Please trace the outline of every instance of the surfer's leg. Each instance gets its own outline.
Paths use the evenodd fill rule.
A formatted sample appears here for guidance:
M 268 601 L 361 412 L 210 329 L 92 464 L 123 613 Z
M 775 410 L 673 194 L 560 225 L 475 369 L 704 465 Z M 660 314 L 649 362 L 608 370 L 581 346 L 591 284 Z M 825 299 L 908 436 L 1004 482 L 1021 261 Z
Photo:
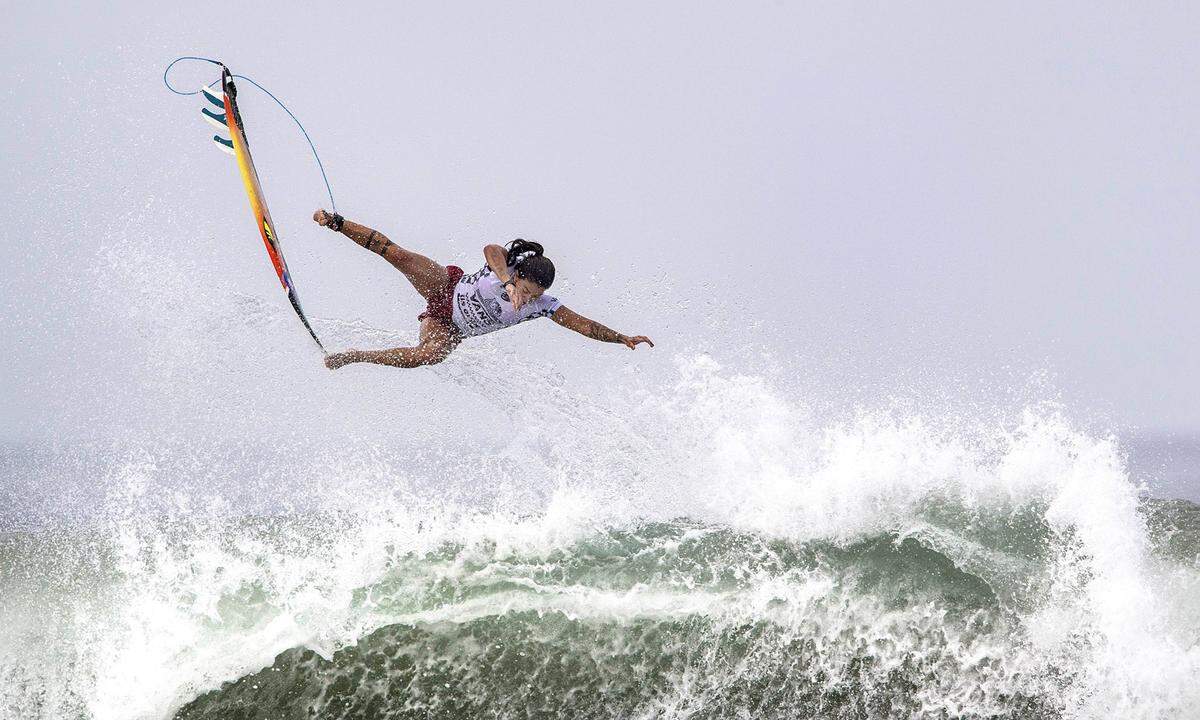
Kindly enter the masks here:
M 420 322 L 419 344 L 433 343 L 438 344 L 449 344 L 452 350 L 461 340 L 461 335 L 456 331 L 451 323 L 435 317 L 426 317 Z
M 342 218 L 338 230 L 359 245 L 379 255 L 403 273 L 419 294 L 427 300 L 449 283 L 448 271 L 445 267 L 422 255 L 410 251 L 394 243 L 382 233 L 370 227 Z M 313 216 L 314 221 L 326 226 L 333 227 L 330 223 L 331 214 L 319 209 Z
M 442 362 L 458 345 L 463 337 L 456 331 L 451 323 L 434 317 L 428 317 L 421 321 L 419 339 L 419 343 L 414 349 L 413 358 L 417 361 L 417 365 L 429 365 Z
M 352 350 L 340 353 L 333 353 L 325 357 L 325 363 L 328 368 L 336 369 L 352 363 L 361 362 L 385 365 L 400 368 L 412 368 L 439 363 L 447 357 L 453 349 L 453 346 L 425 343 L 412 347 L 401 347 L 382 350 L 366 351 Z
M 393 243 L 384 256 L 392 265 L 402 272 L 419 294 L 427 300 L 444 291 L 449 281 L 448 268 L 427 257 L 405 249 Z
M 328 355 L 324 363 L 333 370 L 354 362 L 363 362 L 386 365 L 401 368 L 412 368 L 440 363 L 455 349 L 462 338 L 442 321 L 435 318 L 427 318 L 422 321 L 419 345 L 411 347 L 403 347 L 374 351 L 365 351 L 353 350 Z

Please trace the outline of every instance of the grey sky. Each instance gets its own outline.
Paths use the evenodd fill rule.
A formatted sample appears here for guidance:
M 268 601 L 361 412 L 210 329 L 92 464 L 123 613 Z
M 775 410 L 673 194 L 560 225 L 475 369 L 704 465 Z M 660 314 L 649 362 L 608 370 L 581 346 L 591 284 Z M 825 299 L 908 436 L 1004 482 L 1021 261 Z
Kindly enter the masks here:
M 138 347 L 139 330 L 110 315 L 113 302 L 159 314 L 165 328 L 180 302 L 218 281 L 239 293 L 283 303 L 248 224 L 244 200 L 224 157 L 207 147 L 195 103 L 165 92 L 161 69 L 176 54 L 212 55 L 268 86 L 303 119 L 321 150 L 342 211 L 446 262 L 477 264 L 480 245 L 521 235 L 544 241 L 559 264 L 566 304 L 628 332 L 648 333 L 661 344 L 656 354 L 589 356 L 545 327 L 514 330 L 508 340 L 560 355 L 568 378 L 598 363 L 664 363 L 681 348 L 726 353 L 727 337 L 815 370 L 832 388 L 885 395 L 899 386 L 1023 382 L 1043 370 L 1068 407 L 1105 425 L 1144 431 L 1200 432 L 1200 342 L 1195 331 L 1200 269 L 1200 102 L 1197 6 L 1185 3 L 982 4 L 612 3 L 313 5 L 203 2 L 164 9 L 157 3 L 123 3 L 117 10 L 24 2 L 8 9 L 0 51 L 9 114 L 0 144 L 6 216 L 0 234 L 7 263 L 0 281 L 0 328 L 8 348 L 0 394 L 0 434 L 22 440 L 71 427 L 34 421 L 64 411 L 79 381 L 125 383 L 129 372 L 121 347 Z M 419 302 L 372 258 L 338 244 L 303 219 L 325 200 L 305 144 L 281 110 L 247 87 L 243 107 L 264 184 L 306 306 L 314 317 L 357 318 L 410 333 Z M 214 74 L 199 66 L 179 66 L 174 82 L 193 89 Z M 145 253 L 140 279 L 127 276 L 137 253 Z

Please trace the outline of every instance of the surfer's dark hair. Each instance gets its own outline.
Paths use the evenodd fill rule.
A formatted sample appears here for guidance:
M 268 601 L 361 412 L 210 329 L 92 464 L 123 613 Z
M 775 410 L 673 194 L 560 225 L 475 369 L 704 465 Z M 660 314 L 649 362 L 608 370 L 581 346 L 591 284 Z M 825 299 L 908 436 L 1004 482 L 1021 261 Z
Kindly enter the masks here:
M 518 238 L 507 246 L 506 264 L 514 268 L 518 277 L 529 279 L 544 289 L 548 289 L 552 285 L 555 275 L 554 263 L 544 256 L 544 247 L 539 243 Z

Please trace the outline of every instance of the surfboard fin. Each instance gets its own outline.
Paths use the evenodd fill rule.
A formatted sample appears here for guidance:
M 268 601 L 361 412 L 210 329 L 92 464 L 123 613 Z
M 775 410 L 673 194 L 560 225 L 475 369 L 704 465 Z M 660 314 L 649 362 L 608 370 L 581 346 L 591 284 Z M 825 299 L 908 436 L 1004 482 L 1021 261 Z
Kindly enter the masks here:
M 209 104 L 201 108 L 200 110 L 206 122 L 215 127 L 219 131 L 212 138 L 218 149 L 232 156 L 236 156 L 235 148 L 231 139 L 228 120 L 222 92 L 213 88 L 222 81 L 218 80 L 211 85 L 201 87 L 200 92 Z

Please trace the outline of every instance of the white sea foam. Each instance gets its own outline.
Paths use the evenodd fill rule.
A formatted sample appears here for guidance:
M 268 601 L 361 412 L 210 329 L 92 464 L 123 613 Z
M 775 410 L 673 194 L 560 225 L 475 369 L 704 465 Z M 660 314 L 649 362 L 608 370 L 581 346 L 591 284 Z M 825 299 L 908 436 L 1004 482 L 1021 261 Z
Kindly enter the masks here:
M 1171 619 L 1195 617 L 1194 596 L 1166 593 L 1115 444 L 1077 431 L 1052 411 L 1030 410 L 1014 419 L 955 426 L 891 412 L 861 412 L 836 422 L 821 422 L 764 378 L 730 372 L 704 356 L 680 359 L 677 379 L 664 394 L 647 390 L 607 407 L 560 395 L 508 446 L 492 445 L 451 473 L 426 476 L 385 451 L 352 459 L 326 446 L 309 455 L 312 465 L 276 488 L 307 508 L 326 496 L 333 512 L 272 522 L 236 520 L 237 504 L 219 504 L 221 485 L 204 495 L 203 446 L 192 459 L 169 455 L 179 448 L 149 451 L 168 462 L 143 461 L 99 467 L 107 492 L 90 529 L 56 535 L 5 579 L 4 597 L 24 626 L 4 633 L 2 710 L 10 717 L 83 715 L 99 719 L 158 718 L 202 691 L 270 664 L 277 653 L 302 644 L 327 655 L 390 623 L 459 622 L 526 609 L 622 623 L 650 615 L 692 614 L 725 623 L 754 618 L 824 636 L 821 646 L 834 666 L 846 635 L 890 642 L 885 658 L 899 658 L 936 635 L 939 619 L 918 608 L 883 610 L 870 598 L 854 598 L 830 573 L 777 574 L 740 567 L 718 569 L 745 581 L 731 589 L 649 576 L 621 590 L 533 579 L 540 569 L 564 566 L 597 533 L 687 517 L 701 537 L 716 528 L 794 543 L 817 541 L 844 545 L 879 536 L 911 537 L 1007 592 L 1019 617 L 1012 637 L 955 641 L 963 652 L 999 657 L 1033 675 L 1049 666 L 1068 668 L 1071 681 L 1057 691 L 1069 717 L 1182 717 L 1197 701 L 1200 649 Z M 1048 529 L 1044 557 L 1023 557 L 970 535 L 994 520 L 1025 512 L 1041 518 Z M 972 683 L 999 682 L 997 671 L 922 690 L 929 710 L 965 708 Z M 664 716 L 691 706 L 688 692 L 714 692 L 712 683 L 680 677 L 675 700 L 658 699 Z M 497 487 L 494 492 L 467 492 L 482 481 Z M 651 545 L 641 552 L 672 553 L 672 547 Z M 438 587 L 466 595 L 437 598 Z M 459 548 L 441 560 L 430 559 L 447 547 Z M 253 474 L 256 460 L 248 458 L 242 471 Z M 487 590 L 507 581 L 515 590 Z M 536 439 L 553 431 L 553 444 Z

